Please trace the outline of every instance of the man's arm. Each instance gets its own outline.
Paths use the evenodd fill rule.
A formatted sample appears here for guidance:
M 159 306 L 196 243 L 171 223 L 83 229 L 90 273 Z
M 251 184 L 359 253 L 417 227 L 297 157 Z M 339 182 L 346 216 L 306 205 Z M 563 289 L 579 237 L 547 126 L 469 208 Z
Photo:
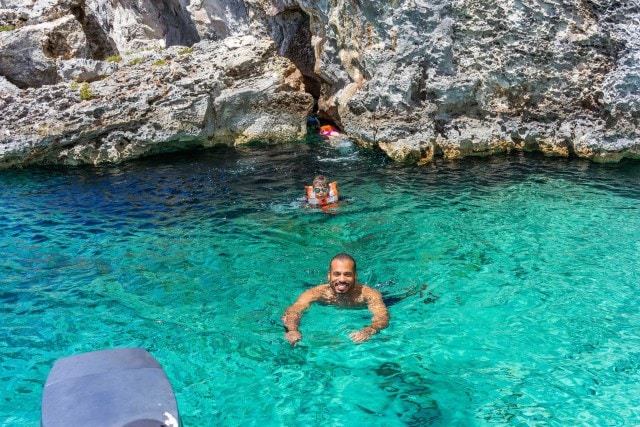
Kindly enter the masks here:
M 365 327 L 360 330 L 350 334 L 350 338 L 355 342 L 362 342 L 367 341 L 370 337 L 388 326 L 390 316 L 387 307 L 383 301 L 381 293 L 371 288 L 364 286 L 363 289 L 363 296 L 372 315 L 371 325 Z
M 303 314 L 303 311 L 310 307 L 311 304 L 318 299 L 321 294 L 321 286 L 317 286 L 302 293 L 296 302 L 287 308 L 281 318 L 286 330 L 285 338 L 293 345 L 294 345 L 302 339 L 302 335 L 299 329 L 300 322 Z

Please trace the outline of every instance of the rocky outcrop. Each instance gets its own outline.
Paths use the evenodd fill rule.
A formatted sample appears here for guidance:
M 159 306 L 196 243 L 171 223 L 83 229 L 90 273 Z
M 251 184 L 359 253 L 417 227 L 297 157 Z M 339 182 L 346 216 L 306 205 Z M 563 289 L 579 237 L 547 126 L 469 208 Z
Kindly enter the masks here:
M 336 111 L 338 121 L 359 143 L 379 146 L 393 158 L 426 162 L 438 154 L 450 158 L 506 152 L 513 150 L 536 150 L 552 155 L 576 155 L 599 161 L 617 161 L 624 157 L 640 158 L 638 123 L 638 60 L 639 27 L 628 23 L 640 20 L 638 4 L 609 2 L 606 6 L 581 2 L 550 3 L 544 6 L 537 2 L 470 1 L 448 2 L 393 1 L 390 8 L 383 9 L 380 2 L 339 2 L 340 8 L 331 9 L 327 19 L 333 34 L 327 38 L 336 41 L 326 62 L 337 56 L 349 76 L 349 83 L 340 77 L 332 82 L 333 94 L 323 100 L 325 111 Z
M 312 112 L 335 123 L 352 139 L 363 146 L 378 147 L 398 161 L 427 162 L 440 155 L 447 158 L 504 153 L 515 150 L 540 151 L 553 156 L 578 156 L 608 163 L 640 156 L 640 6 L 634 2 L 539 2 L 408 0 L 195 0 L 108 0 L 0 0 L 0 67 L 0 165 L 9 166 L 36 163 L 93 163 L 119 161 L 158 152 L 218 144 L 241 144 L 252 140 L 279 141 L 304 137 L 306 116 Z
M 235 145 L 257 140 L 274 143 L 304 138 L 306 118 L 313 108 L 313 98 L 301 89 L 300 76 L 295 67 L 287 60 L 274 54 L 274 44 L 267 40 L 258 41 L 249 36 L 244 38 L 230 38 L 189 49 L 171 48 L 130 59 L 106 79 L 90 83 L 71 83 L 21 90 L 4 80 L 0 102 L 3 113 L 2 141 L 0 155 L 4 167 L 34 164 L 95 164 L 127 160 L 158 153 L 220 144 Z

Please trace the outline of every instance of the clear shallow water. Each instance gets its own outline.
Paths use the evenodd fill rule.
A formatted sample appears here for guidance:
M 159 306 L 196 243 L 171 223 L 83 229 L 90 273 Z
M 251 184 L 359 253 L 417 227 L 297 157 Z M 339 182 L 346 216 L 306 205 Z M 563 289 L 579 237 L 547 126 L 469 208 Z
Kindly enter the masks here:
M 629 425 L 640 424 L 640 291 L 638 284 L 640 244 L 640 162 L 612 165 L 525 156 L 438 163 L 422 167 L 395 165 L 370 152 L 320 143 L 193 153 L 104 168 L 50 169 L 0 172 L 0 290 L 0 425 L 38 426 L 42 385 L 57 358 L 87 351 L 118 347 L 146 347 L 163 365 L 175 389 L 184 426 L 272 426 Z M 366 344 L 353 345 L 347 333 L 368 323 L 368 312 L 313 306 L 303 320 L 304 341 L 293 350 L 284 340 L 279 315 L 302 291 L 325 280 L 329 257 L 344 250 L 356 256 L 360 280 L 378 288 L 390 304 L 391 326 Z M 319 172 L 338 180 L 344 202 L 331 215 L 300 206 L 303 187 Z

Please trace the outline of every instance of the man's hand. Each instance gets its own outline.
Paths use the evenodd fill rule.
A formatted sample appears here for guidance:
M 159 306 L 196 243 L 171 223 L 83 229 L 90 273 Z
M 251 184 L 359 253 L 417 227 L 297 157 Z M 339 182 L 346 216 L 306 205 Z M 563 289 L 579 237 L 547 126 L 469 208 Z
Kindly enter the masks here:
M 373 328 L 369 326 L 366 327 L 358 331 L 353 332 L 348 336 L 355 342 L 363 342 L 369 340 L 371 336 L 375 334 L 377 331 Z
M 285 337 L 289 343 L 293 346 L 295 346 L 298 342 L 302 340 L 302 335 L 300 331 L 297 330 L 293 331 L 286 332 Z

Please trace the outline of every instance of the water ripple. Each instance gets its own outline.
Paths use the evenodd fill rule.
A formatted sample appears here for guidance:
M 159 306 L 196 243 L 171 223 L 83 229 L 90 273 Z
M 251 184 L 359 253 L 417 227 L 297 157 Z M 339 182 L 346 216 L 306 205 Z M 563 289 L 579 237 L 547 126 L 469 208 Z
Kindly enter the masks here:
M 245 424 L 266 416 L 277 424 L 428 425 L 621 423 L 640 418 L 634 399 L 640 381 L 637 277 L 640 234 L 640 167 L 636 161 L 604 166 L 573 159 L 555 159 L 526 155 L 435 162 L 424 166 L 398 165 L 370 151 L 318 142 L 275 147 L 260 146 L 202 151 L 96 168 L 48 168 L 0 172 L 1 279 L 0 298 L 0 379 L 4 383 L 0 419 L 12 425 L 34 425 L 46 374 L 56 359 L 78 352 L 125 346 L 145 346 L 161 361 L 173 383 L 186 425 Z M 359 279 L 379 289 L 390 304 L 392 325 L 366 344 L 354 346 L 347 333 L 369 322 L 367 310 L 352 311 L 321 307 L 309 309 L 302 326 L 306 338 L 294 350 L 283 341 L 279 316 L 298 293 L 325 280 L 329 257 L 344 250 L 358 258 Z M 304 187 L 319 173 L 338 181 L 343 203 L 330 213 L 302 205 Z

